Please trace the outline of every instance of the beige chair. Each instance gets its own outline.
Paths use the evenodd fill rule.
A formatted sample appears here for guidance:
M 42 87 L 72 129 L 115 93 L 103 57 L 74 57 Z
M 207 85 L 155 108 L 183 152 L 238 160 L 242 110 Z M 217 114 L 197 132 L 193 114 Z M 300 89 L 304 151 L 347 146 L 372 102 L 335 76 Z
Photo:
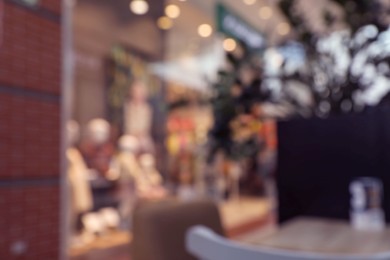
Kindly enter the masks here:
M 175 201 L 155 202 L 143 203 L 135 209 L 133 221 L 133 231 L 134 237 L 131 251 L 133 260 L 191 260 L 196 259 L 188 253 L 185 247 L 185 239 L 187 230 L 191 227 L 198 225 L 206 226 L 218 234 L 223 236 L 223 230 L 220 219 L 219 212 L 215 204 L 212 202 L 204 200 L 204 201 L 189 202 L 187 203 Z
M 278 249 L 265 248 L 247 245 L 232 241 L 223 237 L 222 237 L 206 227 L 200 226 L 195 226 L 188 230 L 186 238 L 186 249 L 200 260 L 390 260 L 390 252 L 381 253 L 369 255 L 336 255 L 316 253 L 309 253 Z

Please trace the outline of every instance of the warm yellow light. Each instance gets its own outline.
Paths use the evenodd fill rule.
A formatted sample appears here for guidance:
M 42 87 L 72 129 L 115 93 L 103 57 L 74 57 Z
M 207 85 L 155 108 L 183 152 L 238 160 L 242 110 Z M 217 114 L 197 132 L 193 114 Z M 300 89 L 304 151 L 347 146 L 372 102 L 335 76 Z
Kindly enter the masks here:
M 147 13 L 149 9 L 149 7 L 148 3 L 144 0 L 132 0 L 129 6 L 131 11 L 136 14 L 138 15 L 142 15 Z
M 271 18 L 271 17 L 273 13 L 272 8 L 268 6 L 263 6 L 259 11 L 259 15 L 261 19 L 267 20 L 267 19 Z
M 237 46 L 237 44 L 235 40 L 231 38 L 228 38 L 224 40 L 223 45 L 224 50 L 228 52 L 231 52 L 235 50 Z
M 243 2 L 247 5 L 252 5 L 257 1 L 255 0 L 243 0 Z
M 205 38 L 210 36 L 212 34 L 213 30 L 211 26 L 212 25 L 207 24 L 203 24 L 198 27 L 198 33 L 200 36 Z
M 180 13 L 180 8 L 176 5 L 172 4 L 167 6 L 166 5 L 165 12 L 166 16 L 170 18 L 174 19 L 178 17 L 179 17 Z
M 277 28 L 277 32 L 281 35 L 287 35 L 290 31 L 291 29 L 289 24 L 285 22 L 281 22 L 283 23 L 278 24 Z
M 168 17 L 164 16 L 162 17 L 161 17 L 157 20 L 157 24 L 160 29 L 167 30 L 171 28 L 172 28 L 173 24 L 172 20 Z

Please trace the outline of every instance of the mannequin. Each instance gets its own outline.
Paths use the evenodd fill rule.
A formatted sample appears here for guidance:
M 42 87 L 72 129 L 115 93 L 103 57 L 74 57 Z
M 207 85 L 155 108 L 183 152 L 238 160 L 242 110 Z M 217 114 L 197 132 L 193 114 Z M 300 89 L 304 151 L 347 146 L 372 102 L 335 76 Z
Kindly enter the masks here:
M 84 141 L 81 145 L 81 150 L 86 161 L 88 167 L 95 170 L 96 176 L 93 176 L 97 179 L 105 179 L 109 169 L 110 162 L 114 153 L 114 149 L 113 145 L 110 141 L 110 125 L 107 121 L 103 119 L 98 118 L 92 120 L 88 122 L 86 132 L 86 137 Z
M 136 80 L 130 88 L 129 95 L 129 99 L 124 108 L 124 112 L 125 134 L 133 136 L 138 138 L 140 145 L 140 149 L 146 152 L 153 152 L 153 144 L 152 140 L 150 136 L 152 121 L 152 109 L 148 102 L 148 98 L 147 87 L 142 81 Z
M 134 205 L 136 198 L 136 181 L 141 173 L 140 167 L 136 158 L 139 148 L 139 144 L 138 139 L 134 137 L 129 135 L 123 135 L 119 140 L 119 152 L 116 156 L 113 162 L 113 168 L 119 183 L 119 190 L 118 194 L 119 204 L 119 213 L 121 217 L 121 226 L 126 228 L 130 222 L 131 215 Z
M 69 205 L 71 234 L 75 234 L 77 224 L 79 217 L 81 217 L 90 210 L 91 210 L 93 205 L 91 188 L 88 182 L 88 169 L 85 163 L 83 158 L 78 150 L 75 145 L 79 138 L 79 126 L 77 122 L 73 121 L 69 121 L 67 124 L 67 132 L 69 144 L 69 148 L 67 149 L 66 154 L 68 162 L 68 174 L 69 194 L 70 196 L 69 201 Z
M 115 208 L 117 205 L 117 199 L 114 195 L 115 188 L 115 182 L 111 175 L 110 164 L 112 160 L 114 152 L 114 148 L 110 140 L 110 125 L 106 120 L 97 118 L 90 121 L 87 125 L 86 137 L 81 146 L 82 151 L 87 163 L 89 175 L 89 181 L 92 189 L 93 199 L 93 211 L 85 215 L 82 221 L 88 234 L 93 235 L 104 233 L 109 228 L 116 228 L 119 224 L 119 218 L 117 210 Z
M 120 138 L 118 143 L 119 145 L 119 153 L 117 157 L 116 157 L 121 167 L 120 170 L 120 174 L 119 178 L 123 180 L 129 180 L 127 179 L 135 180 L 140 173 L 140 169 L 135 155 L 139 152 L 140 146 L 138 139 L 136 137 L 129 135 L 125 135 Z
M 137 190 L 138 194 L 141 198 L 156 199 L 165 197 L 167 195 L 167 191 L 165 189 L 162 185 L 162 178 L 160 174 L 157 170 L 155 166 L 155 157 L 151 154 L 143 154 L 140 158 L 140 162 L 142 173 L 137 178 Z

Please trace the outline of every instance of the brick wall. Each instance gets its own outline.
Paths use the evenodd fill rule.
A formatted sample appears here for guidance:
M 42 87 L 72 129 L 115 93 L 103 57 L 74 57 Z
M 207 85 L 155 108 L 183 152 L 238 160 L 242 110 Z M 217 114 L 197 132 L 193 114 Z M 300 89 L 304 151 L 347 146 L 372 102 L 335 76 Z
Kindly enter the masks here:
M 61 31 L 61 0 L 40 0 L 38 6 L 30 7 L 23 5 L 22 0 L 4 0 L 3 39 L 0 45 L 0 233 L 0 259 L 12 260 L 13 259 L 45 260 L 59 259 L 59 161 L 60 121 Z

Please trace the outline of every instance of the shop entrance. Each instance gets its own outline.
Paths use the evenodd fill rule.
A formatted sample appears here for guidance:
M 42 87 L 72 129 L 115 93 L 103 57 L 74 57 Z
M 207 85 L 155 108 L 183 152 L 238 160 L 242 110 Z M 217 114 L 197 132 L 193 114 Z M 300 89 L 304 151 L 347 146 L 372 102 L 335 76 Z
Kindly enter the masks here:
M 218 124 L 214 102 L 215 86 L 218 82 L 218 71 L 225 63 L 229 52 L 234 51 L 225 42 L 239 43 L 239 39 L 233 39 L 227 35 L 213 35 L 214 17 L 198 6 L 185 2 L 165 1 L 123 0 L 114 1 L 96 0 L 78 0 L 69 4 L 66 16 L 69 22 L 64 30 L 66 35 L 65 54 L 64 140 L 67 165 L 64 176 L 64 204 L 67 212 L 66 229 L 67 253 L 73 260 L 106 255 L 127 258 L 132 236 L 132 211 L 140 201 L 175 199 L 186 201 L 204 197 L 213 198 L 219 205 L 225 227 L 232 234 L 239 234 L 243 229 L 263 223 L 269 212 L 269 204 L 264 195 L 265 185 L 258 176 L 257 153 L 250 159 L 232 159 L 220 146 L 214 151 L 215 142 L 211 141 L 213 127 Z M 274 148 L 274 139 L 265 140 L 267 128 L 271 134 L 275 132 L 272 122 L 265 122 L 261 133 L 257 127 L 252 134 L 257 137 L 262 137 L 269 147 Z M 248 130 L 250 126 L 234 129 L 238 135 Z M 172 14 L 173 6 L 179 8 L 178 14 Z M 197 15 L 187 17 L 179 12 Z M 262 123 L 252 119 L 253 124 Z

